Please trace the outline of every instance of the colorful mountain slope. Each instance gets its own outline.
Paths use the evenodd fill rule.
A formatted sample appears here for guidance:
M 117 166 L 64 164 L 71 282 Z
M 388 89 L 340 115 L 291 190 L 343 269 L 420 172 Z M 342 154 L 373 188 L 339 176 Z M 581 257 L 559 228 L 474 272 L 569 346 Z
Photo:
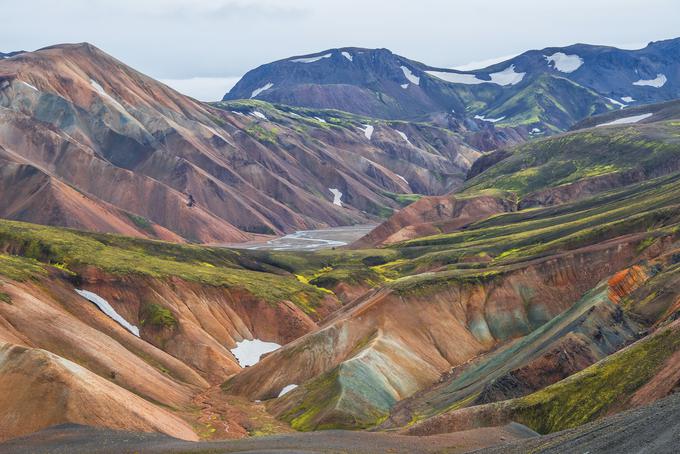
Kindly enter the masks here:
M 401 206 L 399 194 L 440 194 L 458 187 L 478 153 L 467 141 L 483 141 L 480 134 L 462 129 L 458 132 L 427 125 L 369 120 L 343 113 L 281 109 L 265 103 L 241 103 L 210 106 L 195 101 L 130 68 L 87 43 L 51 47 L 0 60 L 0 99 L 2 122 L 0 129 L 0 159 L 3 163 L 2 184 L 19 187 L 19 194 L 0 214 L 13 219 L 157 238 L 217 243 L 247 241 L 259 234 L 281 234 L 299 229 L 369 222 L 387 215 Z M 96 223 L 77 211 L 82 203 L 101 220 Z M 336 192 L 341 198 L 334 204 Z M 44 195 L 31 197 L 35 191 Z

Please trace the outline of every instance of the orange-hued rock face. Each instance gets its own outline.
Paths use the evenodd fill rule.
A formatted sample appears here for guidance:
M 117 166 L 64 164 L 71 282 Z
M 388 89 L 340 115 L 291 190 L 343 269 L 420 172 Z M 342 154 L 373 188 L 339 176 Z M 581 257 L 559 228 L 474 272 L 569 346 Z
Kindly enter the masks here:
M 197 436 L 187 422 L 125 389 L 64 358 L 44 350 L 5 343 L 0 343 L 0 404 L 3 410 L 0 416 L 0 441 L 27 434 L 46 427 L 67 422 L 119 429 L 147 432 L 161 432 L 184 440 L 198 440 Z
M 250 106 L 246 112 L 223 110 L 195 101 L 128 67 L 88 43 L 49 47 L 0 61 L 0 137 L 1 187 L 11 185 L 19 189 L 10 203 L 0 207 L 0 215 L 14 219 L 138 236 L 212 243 L 251 241 L 258 234 L 281 234 L 300 229 L 374 222 L 384 213 L 400 207 L 391 194 L 409 193 L 440 194 L 458 187 L 479 152 L 441 128 L 419 125 L 404 127 L 410 138 L 405 141 L 389 123 L 376 124 L 370 140 L 357 118 L 332 127 L 305 115 L 278 110 L 272 106 Z M 342 193 L 342 207 L 333 203 L 332 187 Z M 77 212 L 81 203 L 92 216 Z M 29 196 L 41 190 L 41 198 Z M 267 116 L 258 110 L 270 109 Z
M 523 263 L 486 282 L 458 282 L 454 279 L 405 293 L 388 289 L 367 294 L 316 331 L 300 338 L 229 380 L 225 386 L 226 391 L 257 399 L 268 399 L 276 396 L 288 384 L 306 383 L 273 404 L 272 411 L 294 423 L 305 418 L 304 429 L 323 427 L 327 424 L 354 427 L 373 424 L 388 413 L 393 404 L 438 379 L 443 372 L 495 347 L 527 334 L 566 310 L 587 291 L 635 258 L 638 238 L 624 238 L 598 245 Z M 308 416 L 310 402 L 317 402 L 321 409 Z
M 459 198 L 454 195 L 448 196 L 436 196 L 423 198 L 403 209 L 378 226 L 367 235 L 351 245 L 356 248 L 387 245 L 420 237 L 442 233 L 450 233 L 466 225 L 486 218 L 492 215 L 514 210 L 513 205 L 510 201 L 490 196 L 480 196 L 468 198 Z
M 316 322 L 295 305 L 287 301 L 272 303 L 254 297 L 244 290 L 214 287 L 187 282 L 176 278 L 161 280 L 132 275 L 118 278 L 89 267 L 82 271 L 78 288 L 58 273 L 22 283 L 0 278 L 0 289 L 5 301 L 0 301 L 0 342 L 9 346 L 0 348 L 0 398 L 7 420 L 0 418 L 3 439 L 32 432 L 53 424 L 68 422 L 140 431 L 159 431 L 184 439 L 196 439 L 191 425 L 198 427 L 200 436 L 241 437 L 262 424 L 270 424 L 263 409 L 243 399 L 229 400 L 214 386 L 242 370 L 231 351 L 241 339 L 258 339 L 283 345 L 317 328 Z M 105 299 L 121 318 L 140 329 L 140 339 L 76 292 L 76 288 L 86 289 Z M 317 306 L 316 320 L 340 305 L 330 296 Z M 153 311 L 159 308 L 172 315 L 160 322 L 153 320 Z M 6 391 L 22 380 L 27 383 L 14 394 Z M 217 433 L 210 430 L 211 421 L 219 427 Z

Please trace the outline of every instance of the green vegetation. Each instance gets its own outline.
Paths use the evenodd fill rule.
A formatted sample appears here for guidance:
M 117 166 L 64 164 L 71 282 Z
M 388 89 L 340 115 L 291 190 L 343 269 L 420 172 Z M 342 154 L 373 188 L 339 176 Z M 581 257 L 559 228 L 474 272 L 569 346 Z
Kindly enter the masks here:
M 554 187 L 588 178 L 610 174 L 622 174 L 627 171 L 638 169 L 650 174 L 665 168 L 667 163 L 680 156 L 680 139 L 677 135 L 677 129 L 672 126 L 670 122 L 662 122 L 640 127 L 608 128 L 593 129 L 531 142 L 514 149 L 512 155 L 481 174 L 473 178 L 465 184 L 465 192 L 490 188 L 507 190 L 516 192 L 522 196 L 545 188 Z
M 155 236 L 155 232 L 151 222 L 147 219 L 141 216 L 136 215 L 131 213 L 126 213 L 127 217 L 139 228 L 146 232 L 150 233 Z
M 142 311 L 142 317 L 139 322 L 143 325 L 150 325 L 159 328 L 165 328 L 172 329 L 176 327 L 178 323 L 173 313 L 168 309 L 154 303 L 145 305 Z
M 512 410 L 513 419 L 526 425 L 541 433 L 548 433 L 575 427 L 591 421 L 615 408 L 621 408 L 628 401 L 635 391 L 650 380 L 659 370 L 672 354 L 680 350 L 680 336 L 676 329 L 668 329 L 663 332 L 640 341 L 629 348 L 615 354 L 572 376 L 542 390 L 522 398 L 511 401 L 507 404 Z
M 266 143 L 274 145 L 277 143 L 278 129 L 276 128 L 266 128 L 258 124 L 254 123 L 245 128 L 245 132 L 257 140 L 262 143 Z
M 41 264 L 34 259 L 8 255 L 0 254 L 0 275 L 16 281 L 25 281 L 30 279 L 34 279 L 40 276 L 48 274 Z
M 423 196 L 419 194 L 399 194 L 388 192 L 384 192 L 383 194 L 399 203 L 402 207 L 406 206 L 421 199 Z
M 2 302 L 8 304 L 12 304 L 12 299 L 10 294 L 4 292 L 0 292 L 0 302 Z
M 0 255 L 0 273 L 12 279 L 23 280 L 46 273 L 42 264 L 58 265 L 74 272 L 86 266 L 93 266 L 113 275 L 136 275 L 162 279 L 175 276 L 185 280 L 215 286 L 243 288 L 256 297 L 271 302 L 289 300 L 301 307 L 306 313 L 313 313 L 317 304 L 327 294 L 313 286 L 302 283 L 284 270 L 267 263 L 262 263 L 241 251 L 191 245 L 184 245 L 125 237 L 116 235 L 89 233 L 66 229 L 2 220 L 0 224 L 0 247 L 14 252 L 17 256 Z

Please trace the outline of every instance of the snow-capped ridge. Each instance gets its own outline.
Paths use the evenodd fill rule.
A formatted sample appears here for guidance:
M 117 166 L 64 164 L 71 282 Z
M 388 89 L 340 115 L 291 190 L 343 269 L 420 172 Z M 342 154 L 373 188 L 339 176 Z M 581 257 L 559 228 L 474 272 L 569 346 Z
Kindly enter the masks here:
M 471 85 L 475 85 L 485 83 L 491 83 L 503 86 L 508 86 L 515 85 L 521 82 L 526 74 L 525 72 L 516 72 L 514 63 L 502 71 L 488 74 L 489 80 L 480 79 L 476 74 L 470 74 L 451 72 L 429 70 L 425 72 L 432 76 L 447 82 Z

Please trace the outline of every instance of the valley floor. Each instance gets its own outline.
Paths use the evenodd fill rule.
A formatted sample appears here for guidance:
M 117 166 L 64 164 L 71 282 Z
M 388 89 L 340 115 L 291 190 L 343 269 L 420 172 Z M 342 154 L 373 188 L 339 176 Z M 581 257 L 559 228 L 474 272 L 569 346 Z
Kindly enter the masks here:
M 227 247 L 241 249 L 283 251 L 314 251 L 344 246 L 350 244 L 371 232 L 377 226 L 368 224 L 370 225 L 362 225 L 346 226 L 322 229 L 297 231 L 294 233 L 264 241 L 229 244 Z
M 344 431 L 338 430 L 256 437 L 233 441 L 207 442 L 187 442 L 158 434 L 126 432 L 75 425 L 62 425 L 49 428 L 31 435 L 0 444 L 0 454 L 45 453 L 57 454 L 62 453 L 74 454 L 95 452 L 102 453 L 246 453 L 290 454 L 295 453 L 350 453 L 354 454 L 407 453 L 462 453 L 487 446 L 500 444 L 535 436 L 535 432 L 519 424 L 512 423 L 504 427 L 494 428 L 485 428 L 427 437 L 418 437 L 380 433 Z

